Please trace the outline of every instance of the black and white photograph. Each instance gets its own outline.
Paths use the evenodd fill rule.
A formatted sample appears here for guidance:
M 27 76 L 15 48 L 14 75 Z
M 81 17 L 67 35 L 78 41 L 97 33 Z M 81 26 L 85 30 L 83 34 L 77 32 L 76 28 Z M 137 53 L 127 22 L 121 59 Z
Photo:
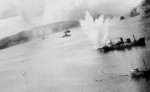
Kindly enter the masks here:
M 150 92 L 150 0 L 0 0 L 0 92 Z

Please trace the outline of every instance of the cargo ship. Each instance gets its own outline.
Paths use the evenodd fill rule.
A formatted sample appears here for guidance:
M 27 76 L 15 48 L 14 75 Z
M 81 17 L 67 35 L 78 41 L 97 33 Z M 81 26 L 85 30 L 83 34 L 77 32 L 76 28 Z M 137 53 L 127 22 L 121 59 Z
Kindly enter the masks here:
M 133 47 L 138 46 L 145 46 L 146 45 L 145 42 L 145 37 L 142 37 L 137 40 L 136 41 L 134 34 L 133 36 L 133 40 L 132 42 L 130 38 L 125 39 L 127 40 L 125 42 L 122 37 L 118 37 L 120 40 L 116 42 L 113 42 L 111 39 L 109 43 L 101 48 L 97 49 L 102 51 L 105 52 L 116 50 L 121 50 Z

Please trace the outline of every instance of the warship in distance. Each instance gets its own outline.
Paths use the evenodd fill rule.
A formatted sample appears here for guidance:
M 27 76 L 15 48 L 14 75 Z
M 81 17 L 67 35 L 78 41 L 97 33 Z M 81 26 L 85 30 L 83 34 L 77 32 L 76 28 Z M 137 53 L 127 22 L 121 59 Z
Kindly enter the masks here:
M 138 46 L 145 46 L 145 37 L 142 37 L 137 40 L 136 41 L 134 34 L 133 36 L 133 40 L 132 42 L 130 38 L 125 39 L 127 40 L 125 42 L 122 37 L 118 37 L 120 40 L 116 42 L 113 42 L 111 39 L 109 43 L 101 48 L 97 49 L 104 52 L 106 52 L 116 50 L 121 50 L 133 47 Z
M 133 69 L 130 73 L 132 77 L 138 77 L 142 76 L 147 77 L 145 76 L 150 76 L 150 69 L 146 67 L 145 60 L 143 58 L 143 61 L 145 68 L 144 70 L 140 70 L 139 68 Z M 133 66 L 132 65 L 132 67 L 133 67 Z

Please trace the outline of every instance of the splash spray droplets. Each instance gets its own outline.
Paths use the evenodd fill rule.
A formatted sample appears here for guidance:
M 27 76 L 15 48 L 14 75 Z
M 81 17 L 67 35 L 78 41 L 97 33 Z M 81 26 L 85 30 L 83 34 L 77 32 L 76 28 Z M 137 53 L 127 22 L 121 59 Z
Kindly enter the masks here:
M 107 41 L 108 37 L 108 20 L 107 18 L 104 22 L 104 15 L 102 15 L 97 19 L 94 20 L 92 16 L 90 15 L 88 11 L 86 11 L 86 13 L 85 20 L 80 20 L 81 27 L 87 35 L 90 40 L 92 41 L 94 46 L 92 47 L 95 49 L 97 49 L 105 45 Z

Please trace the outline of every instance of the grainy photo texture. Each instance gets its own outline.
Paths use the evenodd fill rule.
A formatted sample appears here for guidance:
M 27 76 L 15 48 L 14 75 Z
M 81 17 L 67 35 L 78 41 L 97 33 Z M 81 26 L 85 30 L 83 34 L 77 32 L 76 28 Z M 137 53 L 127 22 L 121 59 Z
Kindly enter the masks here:
M 0 92 L 150 92 L 150 0 L 0 0 Z

